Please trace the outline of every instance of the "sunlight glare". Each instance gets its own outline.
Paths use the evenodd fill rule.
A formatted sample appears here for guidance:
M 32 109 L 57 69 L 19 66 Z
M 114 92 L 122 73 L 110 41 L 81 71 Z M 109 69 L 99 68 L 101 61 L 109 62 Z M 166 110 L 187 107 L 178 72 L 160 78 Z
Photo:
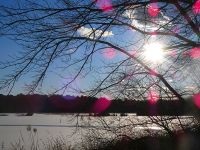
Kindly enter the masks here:
M 144 55 L 146 60 L 156 63 L 162 62 L 164 59 L 164 53 L 162 45 L 157 43 L 153 43 L 145 45 L 144 49 L 145 47 Z

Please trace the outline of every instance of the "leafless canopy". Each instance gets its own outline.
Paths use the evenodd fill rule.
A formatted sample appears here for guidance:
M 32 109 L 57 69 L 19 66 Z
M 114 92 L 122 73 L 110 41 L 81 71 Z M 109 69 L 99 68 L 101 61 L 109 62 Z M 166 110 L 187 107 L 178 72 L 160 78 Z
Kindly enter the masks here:
M 0 86 L 2 90 L 6 88 L 11 92 L 16 82 L 28 73 L 33 77 L 31 83 L 27 86 L 28 92 L 33 92 L 37 90 L 51 73 L 55 69 L 55 65 L 60 65 L 57 69 L 62 69 L 62 71 L 57 71 L 60 77 L 65 76 L 65 70 L 74 69 L 72 79 L 55 90 L 55 92 L 65 91 L 67 87 L 79 77 L 91 76 L 97 77 L 90 81 L 95 81 L 91 89 L 86 91 L 95 94 L 107 91 L 116 97 L 125 98 L 141 99 L 147 96 L 147 94 L 152 88 L 158 92 L 161 98 L 167 97 L 172 99 L 175 97 L 183 101 L 183 95 L 193 92 L 198 89 L 198 69 L 198 65 L 199 45 L 200 47 L 199 38 L 200 34 L 199 29 L 199 11 L 196 7 L 196 3 L 186 0 L 159 0 L 155 1 L 147 0 L 89 0 L 84 1 L 80 0 L 58 0 L 52 1 L 44 0 L 40 1 L 28 0 L 20 0 L 12 4 L 1 4 L 0 9 L 0 32 L 1 36 L 7 36 L 23 46 L 25 50 L 8 62 L 1 62 L 1 69 L 13 68 L 13 72 L 1 80 Z M 163 43 L 165 55 L 165 60 L 161 63 L 153 64 L 152 62 L 145 59 L 143 55 L 144 51 L 144 46 L 148 43 L 155 43 Z M 106 48 L 111 51 L 108 57 L 112 57 L 115 53 L 115 58 L 109 60 L 102 58 L 103 62 L 98 62 L 100 55 L 106 55 Z M 185 86 L 190 85 L 190 89 Z

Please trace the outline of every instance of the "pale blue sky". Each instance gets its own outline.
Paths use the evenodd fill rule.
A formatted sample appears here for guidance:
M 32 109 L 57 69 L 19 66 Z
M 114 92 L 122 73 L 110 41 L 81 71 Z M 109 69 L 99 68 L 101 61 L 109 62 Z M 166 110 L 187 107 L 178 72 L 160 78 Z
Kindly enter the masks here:
M 146 41 L 148 37 L 148 36 L 145 37 L 130 29 L 129 30 L 122 28 L 113 28 L 108 30 L 114 34 L 108 38 L 108 40 L 116 44 L 120 47 L 125 47 L 125 50 L 134 50 L 138 48 L 139 46 L 137 45 L 143 45 L 146 37 Z M 77 71 L 78 66 L 73 67 L 69 70 L 63 71 L 60 69 L 58 69 L 58 67 L 64 65 L 59 61 L 58 61 L 52 65 L 46 78 L 44 81 L 42 93 L 47 94 L 48 94 L 53 91 L 57 87 L 62 86 L 63 83 L 67 83 L 65 81 L 73 77 L 75 73 L 71 71 L 73 70 Z M 23 51 L 23 48 L 14 41 L 11 40 L 6 37 L 0 37 L 0 61 L 4 62 L 8 60 L 12 60 L 11 56 L 15 58 L 15 55 L 20 53 L 18 52 Z M 103 56 L 102 51 L 96 53 L 93 58 L 93 66 L 97 69 L 103 67 L 103 63 L 106 63 L 115 62 L 126 58 L 126 56 L 118 52 L 117 52 L 115 57 L 112 59 L 108 59 L 104 57 Z M 84 89 L 90 86 L 97 81 L 94 80 L 97 79 L 103 78 L 103 75 L 100 75 L 93 73 L 84 78 L 79 78 L 74 85 L 78 85 L 78 88 L 83 89 Z M 27 74 L 20 79 L 13 90 L 12 94 L 24 93 L 24 85 L 29 83 L 33 79 L 32 78 L 31 74 Z M 1 71 L 0 75 L 0 79 L 3 79 L 7 74 L 12 73 L 13 69 L 9 68 L 6 70 L 0 70 Z M 0 5 L 10 5 L 10 4 L 14 5 L 18 1 L 12 0 L 2 0 L 1 2 L 0 0 Z M 162 37 L 163 38 L 158 37 L 161 39 L 156 39 L 153 41 L 159 41 L 157 42 L 164 41 L 163 44 L 168 44 L 167 40 L 166 39 L 168 38 Z M 65 78 L 67 77 L 68 79 L 64 80 L 58 78 L 60 77 L 56 74 L 60 74 L 61 73 Z M 139 42 L 139 38 L 143 40 L 137 44 L 134 44 L 138 39 Z M 76 57 L 80 57 L 80 52 L 73 56 Z M 2 90 L 0 93 L 6 94 L 6 90 Z M 132 43 L 134 45 L 132 46 L 128 45 Z M 138 23 L 140 27 L 141 26 L 144 26 L 142 25 Z M 24 0 L 19 0 L 22 1 Z M 69 94 L 71 93 L 66 93 Z
M 0 59 L 3 63 L 4 62 L 8 60 L 11 60 L 16 57 L 19 53 L 19 52 L 24 50 L 23 47 L 18 44 L 14 41 L 10 39 L 8 38 L 10 37 L 0 37 L 0 46 L 1 44 L 0 51 Z M 52 92 L 55 88 L 61 86 L 64 82 L 65 84 L 67 80 L 59 79 L 58 75 L 55 75 L 60 72 L 56 69 L 59 67 L 63 65 L 63 64 L 58 61 L 54 64 L 53 65 L 50 71 L 50 72 L 44 81 L 42 93 L 48 94 Z M 134 40 L 138 34 L 129 30 L 126 31 L 113 28 L 112 30 L 113 36 L 108 37 L 112 42 L 116 42 L 117 44 L 122 46 L 129 43 L 129 44 L 134 41 Z M 99 68 L 103 66 L 103 63 L 107 63 L 121 60 L 125 58 L 125 55 L 121 55 L 118 51 L 116 54 L 114 58 L 110 59 L 103 57 L 103 52 L 98 51 L 94 56 L 93 59 L 93 65 L 95 68 Z M 76 88 L 77 84 L 79 89 L 85 89 L 90 86 L 93 85 L 95 79 L 98 79 L 103 78 L 103 75 L 99 76 L 98 74 L 92 74 L 83 79 L 80 78 L 73 84 Z M 31 74 L 30 74 L 23 76 L 16 84 L 11 94 L 15 95 L 20 93 L 24 93 L 24 85 L 29 83 L 32 79 Z M 12 72 L 14 68 L 9 68 L 5 70 L 1 70 L 0 79 L 2 79 Z M 68 78 L 73 78 L 73 71 L 72 73 L 69 69 L 68 71 L 62 72 L 62 75 Z M 0 5 L 14 5 L 13 0 L 9 0 L 7 1 L 0 1 Z M 5 89 L 0 91 L 0 93 L 6 94 L 7 90 Z M 79 57 L 79 53 L 75 55 L 75 57 Z M 78 67 L 76 66 L 71 68 L 74 69 Z M 13 58 L 9 57 L 12 56 Z

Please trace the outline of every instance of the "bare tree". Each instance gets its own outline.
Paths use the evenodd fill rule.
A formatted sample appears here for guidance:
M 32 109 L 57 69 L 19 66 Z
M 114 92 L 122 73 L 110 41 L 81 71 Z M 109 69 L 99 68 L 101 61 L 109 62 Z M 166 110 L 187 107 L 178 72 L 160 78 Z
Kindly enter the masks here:
M 153 103 L 159 100 L 168 100 L 177 99 L 183 101 L 186 96 L 192 96 L 199 91 L 199 66 L 200 48 L 200 31 L 199 0 L 194 1 L 182 0 L 88 0 L 84 1 L 80 0 L 61 0 L 49 1 L 45 0 L 38 2 L 31 0 L 19 0 L 14 5 L 0 4 L 0 32 L 1 36 L 6 36 L 12 39 L 24 47 L 24 51 L 10 61 L 6 62 L 1 62 L 0 67 L 1 71 L 10 67 L 14 71 L 0 81 L 0 89 L 8 88 L 8 93 L 10 93 L 18 80 L 27 74 L 33 76 L 32 80 L 26 88 L 31 93 L 36 92 L 54 68 L 54 64 L 60 64 L 56 71 L 61 79 L 65 77 L 66 70 L 74 73 L 72 79 L 61 86 L 54 91 L 55 93 L 60 92 L 64 93 L 71 83 L 77 80 L 78 77 L 87 77 L 92 78 L 93 83 L 90 89 L 80 91 L 92 95 L 106 93 L 111 95 L 113 99 L 117 98 L 139 100 L 148 100 Z M 123 133 L 133 133 L 129 132 L 138 125 L 130 119 L 128 124 L 123 127 L 119 124 L 116 128 L 111 128 L 107 122 L 99 118 L 100 122 L 105 126 L 104 130 L 111 133 L 117 137 Z M 163 117 L 151 117 L 144 124 L 156 124 L 166 130 L 170 135 L 172 132 L 173 118 Z M 95 131 L 93 134 L 97 134 L 97 139 L 102 135 Z M 155 57 L 161 51 L 155 51 L 160 48 L 163 53 Z M 178 126 L 184 128 L 180 120 Z M 103 55 L 106 58 L 98 58 Z M 161 57 L 159 61 L 157 57 Z
M 1 5 L 1 25 L 1 35 L 9 37 L 25 47 L 24 51 L 19 56 L 8 62 L 1 63 L 1 69 L 14 68 L 13 72 L 1 81 L 1 89 L 8 87 L 10 93 L 14 85 L 24 74 L 30 73 L 34 77 L 32 81 L 28 86 L 28 91 L 33 92 L 41 85 L 51 70 L 54 63 L 62 61 L 63 68 L 67 70 L 69 67 L 76 68 L 73 79 L 57 89 L 55 92 L 64 91 L 78 76 L 98 73 L 99 67 L 94 65 L 95 59 L 95 54 L 100 51 L 109 55 L 117 51 L 119 56 L 123 54 L 122 58 L 113 60 L 113 66 L 110 62 L 106 64 L 108 69 L 102 69 L 106 74 L 101 76 L 101 81 L 92 91 L 96 94 L 105 90 L 125 84 L 125 79 L 131 80 L 132 92 L 137 94 L 138 90 L 145 89 L 138 95 L 145 97 L 149 88 L 156 87 L 162 95 L 167 95 L 174 96 L 183 101 L 182 93 L 186 91 L 180 88 L 185 86 L 185 82 L 179 83 L 178 79 L 174 77 L 174 83 L 169 82 L 173 75 L 175 76 L 178 72 L 184 75 L 181 71 L 184 71 L 187 65 L 191 65 L 192 62 L 191 57 L 198 57 L 194 53 L 199 50 L 199 12 L 196 7 L 196 3 L 188 1 L 141 1 L 137 0 L 129 1 L 107 1 L 103 0 L 91 1 L 67 1 L 63 0 L 50 2 L 44 0 L 43 2 L 27 1 L 19 1 L 15 4 L 11 5 Z M 164 62 L 155 64 L 144 58 L 144 46 L 153 42 L 163 42 L 163 49 L 167 54 Z M 113 81 L 112 84 L 106 84 L 109 79 Z M 104 49 L 110 49 L 109 52 Z

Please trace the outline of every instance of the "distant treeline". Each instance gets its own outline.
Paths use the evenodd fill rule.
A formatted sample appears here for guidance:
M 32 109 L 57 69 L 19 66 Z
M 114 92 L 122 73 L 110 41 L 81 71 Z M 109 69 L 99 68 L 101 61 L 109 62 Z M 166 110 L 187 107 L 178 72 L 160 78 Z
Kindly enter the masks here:
M 128 99 L 122 100 L 118 99 L 114 100 L 108 100 L 105 98 L 101 98 L 81 96 L 80 97 L 55 95 L 50 96 L 44 95 L 23 95 L 21 94 L 16 96 L 8 95 L 9 96 L 0 95 L 0 113 L 89 113 L 97 115 L 107 115 L 110 113 L 135 113 L 138 115 L 190 115 L 190 109 L 187 104 L 181 102 L 177 100 L 173 100 L 169 101 L 159 100 L 155 103 L 150 103 L 147 101 L 140 101 L 126 100 Z

